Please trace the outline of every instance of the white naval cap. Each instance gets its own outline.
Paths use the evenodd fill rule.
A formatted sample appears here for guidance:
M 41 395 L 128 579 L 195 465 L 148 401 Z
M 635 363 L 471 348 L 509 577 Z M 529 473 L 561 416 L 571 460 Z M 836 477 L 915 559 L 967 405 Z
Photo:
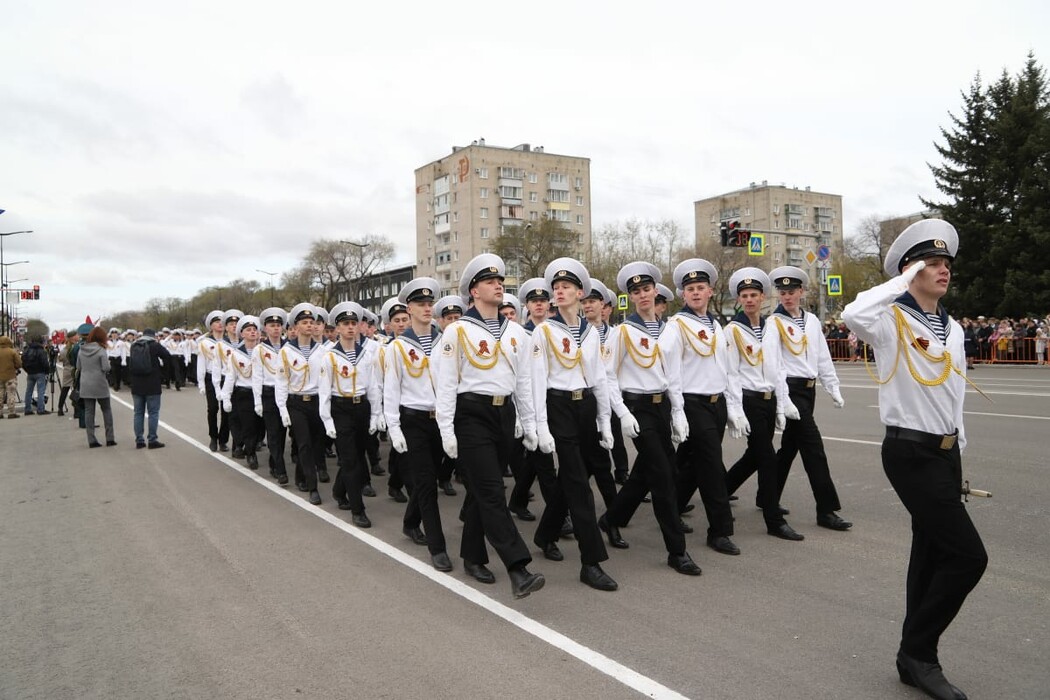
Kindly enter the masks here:
M 315 313 L 315 319 L 320 321 L 326 325 L 328 324 L 328 312 L 322 307 L 314 305 Z
M 521 320 L 521 304 L 519 299 L 516 295 L 506 292 L 504 292 L 502 300 L 499 305 L 500 310 L 501 309 L 506 306 L 510 306 L 514 308 L 518 319 Z
M 344 320 L 349 320 L 356 323 L 365 317 L 365 312 L 361 305 L 353 301 L 344 301 L 334 306 L 331 310 L 328 317 L 331 321 L 333 325 L 337 325 Z
M 110 335 L 114 334 L 118 334 L 118 336 L 121 332 L 120 329 L 113 327 L 115 328 L 110 328 L 109 333 Z
M 241 310 L 237 309 L 230 309 L 223 313 L 222 322 L 224 326 L 231 321 L 237 321 L 245 315 Z
M 692 283 L 703 282 L 712 285 L 718 281 L 718 274 L 714 265 L 705 259 L 697 258 L 690 258 L 679 263 L 675 268 L 672 274 L 673 283 L 677 289 L 684 290 L 685 286 Z
M 373 312 L 365 308 L 365 317 L 364 319 L 372 325 L 378 325 L 379 321 L 379 317 Z
M 485 279 L 496 278 L 505 279 L 505 265 L 503 260 L 497 255 L 490 253 L 483 253 L 470 260 L 465 267 L 460 280 L 460 293 L 462 297 L 467 297 L 471 288 L 477 283 Z
M 729 282 L 729 290 L 735 295 L 746 289 L 757 289 L 758 291 L 765 292 L 770 289 L 770 281 L 768 276 L 761 269 L 754 267 L 744 267 L 734 272 L 731 276 Z
M 550 301 L 551 296 L 551 292 L 545 279 L 537 277 L 526 280 L 520 287 L 518 291 L 518 297 L 520 301 L 529 302 L 529 301 L 541 299 Z
M 316 306 L 308 302 L 302 302 L 292 307 L 288 316 L 290 324 L 294 325 L 303 319 L 314 320 L 316 316 Z
M 590 277 L 586 267 L 580 261 L 567 257 L 561 257 L 550 262 L 545 269 L 544 279 L 548 288 L 553 289 L 553 284 L 558 281 L 568 281 L 583 290 L 585 297 L 591 293 Z
M 163 328 L 162 326 L 161 332 L 167 333 L 171 333 L 171 329 L 169 327 L 165 326 Z
M 665 303 L 675 298 L 673 292 L 665 285 L 661 283 L 656 283 L 656 300 L 658 301 L 662 298 Z
M 401 313 L 407 313 L 407 306 L 396 297 L 391 297 L 385 301 L 381 308 L 380 317 L 384 323 L 390 321 L 394 315 Z
M 172 331 L 173 336 L 174 335 L 185 335 L 185 331 L 181 328 L 177 328 Z
M 885 272 L 892 277 L 899 275 L 906 264 L 922 258 L 938 256 L 954 259 L 958 251 L 959 241 L 957 230 L 949 223 L 940 219 L 926 219 L 908 226 L 894 241 L 887 252 L 885 260 Z
M 608 290 L 604 284 L 599 280 L 592 277 L 590 280 L 590 292 L 583 297 L 587 299 L 591 298 L 596 299 L 605 303 Z
M 288 314 L 281 307 L 270 307 L 263 310 L 259 315 L 260 322 L 264 324 L 264 325 L 271 322 L 278 322 L 283 326 L 287 324 Z
M 643 261 L 635 261 L 622 266 L 617 275 L 617 285 L 621 292 L 628 292 L 633 288 L 647 283 L 656 284 L 662 281 L 662 274 L 656 266 L 651 263 Z
M 809 277 L 807 273 L 798 267 L 792 266 L 780 266 L 772 270 L 769 274 L 773 284 L 778 289 L 790 289 L 807 287 L 809 283 Z
M 258 330 L 260 327 L 260 322 L 258 318 L 251 315 L 245 315 L 238 320 L 236 328 L 236 332 L 240 334 L 245 326 L 253 326 Z
M 450 295 L 440 298 L 434 305 L 432 314 L 436 317 L 441 317 L 449 313 L 457 313 L 462 315 L 466 310 L 467 307 L 462 298 L 456 295 Z M 506 292 L 503 297 L 506 298 Z
M 213 310 L 207 314 L 205 318 L 205 325 L 210 328 L 212 322 L 217 320 L 222 322 L 224 312 L 221 310 Z M 130 329 L 126 332 L 132 332 L 132 329 Z
M 397 298 L 403 305 L 415 301 L 434 301 L 440 284 L 434 279 L 430 277 L 418 277 L 408 282 L 400 291 Z

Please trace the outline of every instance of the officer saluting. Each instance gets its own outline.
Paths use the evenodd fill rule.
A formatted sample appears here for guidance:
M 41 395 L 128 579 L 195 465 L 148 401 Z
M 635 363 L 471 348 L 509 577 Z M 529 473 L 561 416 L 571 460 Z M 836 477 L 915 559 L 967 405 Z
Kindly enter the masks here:
M 986 570 L 987 556 L 983 544 L 961 500 L 961 454 L 966 444 L 963 422 L 965 355 L 963 331 L 939 303 L 949 287 L 952 262 L 959 248 L 956 229 L 943 220 L 929 219 L 912 224 L 894 241 L 885 258 L 886 273 L 896 277 L 861 294 L 843 310 L 843 320 L 864 341 L 873 346 L 878 360 L 880 416 L 887 429 L 882 449 L 884 471 L 911 517 L 913 537 L 907 580 L 907 603 L 897 664 L 901 682 L 917 686 L 932 697 L 946 699 L 967 697 L 945 679 L 938 658 L 938 641 Z
M 441 341 L 441 354 L 436 381 L 436 416 L 445 452 L 452 458 L 462 457 L 458 463 L 467 488 L 461 549 L 465 571 L 481 583 L 493 583 L 495 578 L 485 565 L 488 559 L 485 543 L 486 537 L 508 569 L 514 597 L 525 597 L 545 584 L 543 574 L 531 573 L 525 567 L 532 559 L 510 515 L 503 493 L 502 466 L 508 462 L 515 424 L 515 406 L 520 414 L 526 447 L 533 450 L 537 447 L 528 364 L 528 337 L 523 328 L 498 315 L 498 307 L 503 295 L 504 263 L 497 255 L 483 254 L 472 259 L 464 269 L 460 284 L 461 295 L 473 297 L 474 306 L 446 329 Z

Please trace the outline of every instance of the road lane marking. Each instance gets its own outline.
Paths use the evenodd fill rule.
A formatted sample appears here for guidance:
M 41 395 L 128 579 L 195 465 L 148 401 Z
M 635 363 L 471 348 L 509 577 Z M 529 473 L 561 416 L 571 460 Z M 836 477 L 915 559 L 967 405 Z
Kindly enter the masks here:
M 446 573 L 438 572 L 430 565 L 328 512 L 312 505 L 306 500 L 220 453 L 212 453 L 209 447 L 164 421 L 159 421 L 158 425 L 188 444 L 310 514 L 322 520 L 457 595 L 475 604 L 496 616 L 558 649 L 573 656 L 585 664 L 648 697 L 672 700 L 688 700 L 685 696 L 638 672 L 497 601 Z M 118 396 L 111 396 L 112 400 L 134 411 L 134 406 Z
M 996 390 L 991 390 L 985 389 L 984 385 L 980 385 L 985 394 L 993 395 L 1014 396 L 1043 397 L 1050 397 L 1050 393 L 1024 392 L 1016 392 Z M 845 384 L 841 384 L 840 388 L 867 389 L 879 389 L 878 385 L 872 384 L 853 385 Z M 966 394 L 978 394 L 975 390 L 971 389 L 967 389 Z

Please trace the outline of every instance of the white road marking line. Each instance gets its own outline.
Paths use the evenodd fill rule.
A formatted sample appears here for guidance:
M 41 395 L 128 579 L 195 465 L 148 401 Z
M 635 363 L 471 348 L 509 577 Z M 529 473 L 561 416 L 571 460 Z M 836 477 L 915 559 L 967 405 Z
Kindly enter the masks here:
M 984 385 L 978 383 L 984 393 L 990 395 L 1017 396 L 1042 397 L 1050 397 L 1050 393 L 1022 392 L 1001 391 L 985 389 Z M 878 389 L 878 386 L 873 383 L 865 385 L 857 385 L 841 384 L 840 388 L 867 389 Z M 974 389 L 967 388 L 966 394 L 978 394 Z
M 1046 416 L 1021 415 L 1019 414 L 1006 414 L 986 412 L 982 412 L 964 411 L 964 414 L 970 415 L 987 416 L 1006 418 L 1035 419 L 1036 420 L 1050 420 L 1050 417 Z
M 304 499 L 220 453 L 212 453 L 209 447 L 163 421 L 159 421 L 158 425 L 185 442 L 308 513 L 315 516 L 437 584 L 558 649 L 573 656 L 600 672 L 648 697 L 675 700 L 688 700 L 685 696 L 634 670 L 499 602 L 445 573 L 438 572 L 431 566 L 411 556 L 380 539 L 311 504 Z M 133 406 L 117 396 L 112 396 L 113 401 L 133 410 Z

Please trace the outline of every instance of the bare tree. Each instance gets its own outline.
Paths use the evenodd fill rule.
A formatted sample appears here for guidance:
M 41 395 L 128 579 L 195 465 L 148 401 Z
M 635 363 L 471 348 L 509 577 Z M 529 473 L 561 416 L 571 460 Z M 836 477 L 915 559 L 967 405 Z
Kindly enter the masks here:
M 571 257 L 577 255 L 577 239 L 573 231 L 559 222 L 551 219 L 544 219 L 539 221 L 518 226 L 507 226 L 495 241 L 493 252 L 501 257 L 507 265 L 508 273 L 522 281 L 529 278 L 542 276 L 547 264 L 551 261 L 560 257 Z
M 300 267 L 302 272 L 311 278 L 320 297 L 318 303 L 326 307 L 340 298 L 356 298 L 361 278 L 366 277 L 394 257 L 394 246 L 386 237 L 376 234 L 369 234 L 357 241 L 337 240 L 318 240 L 313 242 Z

